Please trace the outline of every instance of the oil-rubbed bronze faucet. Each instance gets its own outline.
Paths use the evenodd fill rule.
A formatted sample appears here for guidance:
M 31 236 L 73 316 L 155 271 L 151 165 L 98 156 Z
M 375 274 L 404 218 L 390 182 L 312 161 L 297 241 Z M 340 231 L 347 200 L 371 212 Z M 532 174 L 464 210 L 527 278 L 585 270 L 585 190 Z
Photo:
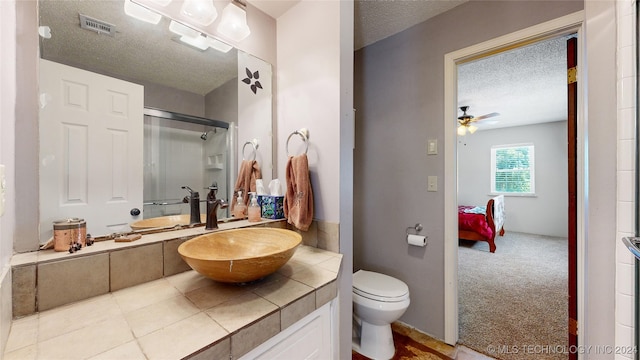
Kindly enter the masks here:
M 211 186 L 208 187 L 209 191 L 207 198 L 206 209 L 207 207 L 206 220 L 206 224 L 205 229 L 210 230 L 217 229 L 218 227 L 217 212 L 218 208 L 228 208 L 228 203 L 221 199 L 216 199 L 216 193 L 218 189 L 217 183 L 214 182 Z
M 185 189 L 189 191 L 189 197 L 185 197 L 183 201 L 190 203 L 190 221 L 189 225 L 201 224 L 200 207 L 200 202 L 199 193 L 194 191 L 188 186 L 182 186 L 182 189 Z

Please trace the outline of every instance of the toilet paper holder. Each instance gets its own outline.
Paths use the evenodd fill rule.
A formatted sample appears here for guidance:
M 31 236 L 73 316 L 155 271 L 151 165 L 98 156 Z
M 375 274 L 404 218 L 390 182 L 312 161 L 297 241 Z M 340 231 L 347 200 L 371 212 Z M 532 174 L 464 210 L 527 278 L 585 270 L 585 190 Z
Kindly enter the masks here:
M 410 231 L 412 230 L 416 232 L 412 235 L 418 235 L 423 229 L 423 225 L 419 223 L 418 223 L 414 225 L 416 226 L 411 227 L 407 227 L 406 231 L 406 235 L 410 235 L 411 234 Z

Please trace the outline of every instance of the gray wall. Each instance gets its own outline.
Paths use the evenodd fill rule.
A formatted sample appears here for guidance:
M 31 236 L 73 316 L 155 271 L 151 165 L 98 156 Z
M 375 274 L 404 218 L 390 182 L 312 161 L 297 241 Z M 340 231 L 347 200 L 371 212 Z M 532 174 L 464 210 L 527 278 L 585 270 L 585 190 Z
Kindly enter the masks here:
M 356 115 L 356 143 L 354 173 L 354 270 L 362 268 L 385 273 L 405 281 L 410 288 L 412 304 L 400 320 L 440 339 L 444 339 L 444 232 L 443 197 L 444 166 L 442 146 L 444 142 L 443 114 L 444 92 L 444 54 L 583 9 L 582 1 L 527 2 L 515 1 L 471 1 L 405 31 L 357 51 L 355 55 L 354 88 Z M 409 248 L 405 242 L 405 228 L 419 222 L 424 225 L 429 245 L 425 248 Z M 440 146 L 439 155 L 426 156 L 426 139 L 438 139 Z M 426 192 L 426 178 L 435 174 L 440 181 L 438 192 Z
M 458 143 L 458 205 L 484 205 L 491 196 L 491 146 L 498 145 L 530 143 L 534 145 L 535 157 L 535 197 L 505 196 L 505 207 L 506 219 L 504 227 L 508 231 L 563 237 L 567 237 L 568 206 L 567 195 L 567 122 L 563 121 L 529 126 L 511 127 L 485 131 L 478 131 L 474 134 L 460 137 Z

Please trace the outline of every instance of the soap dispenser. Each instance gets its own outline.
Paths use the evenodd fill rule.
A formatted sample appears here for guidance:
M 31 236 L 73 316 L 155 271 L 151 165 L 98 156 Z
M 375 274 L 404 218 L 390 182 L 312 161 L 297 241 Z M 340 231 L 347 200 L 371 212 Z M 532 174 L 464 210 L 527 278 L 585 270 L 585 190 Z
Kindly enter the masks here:
M 234 217 L 239 218 L 244 218 L 246 215 L 247 208 L 243 201 L 242 192 L 241 190 L 238 190 L 238 195 L 236 203 L 233 209 L 233 213 Z
M 248 209 L 248 221 L 252 222 L 256 222 L 261 220 L 261 209 L 258 203 L 257 196 L 256 192 L 251 192 L 250 195 L 251 196 L 250 203 Z

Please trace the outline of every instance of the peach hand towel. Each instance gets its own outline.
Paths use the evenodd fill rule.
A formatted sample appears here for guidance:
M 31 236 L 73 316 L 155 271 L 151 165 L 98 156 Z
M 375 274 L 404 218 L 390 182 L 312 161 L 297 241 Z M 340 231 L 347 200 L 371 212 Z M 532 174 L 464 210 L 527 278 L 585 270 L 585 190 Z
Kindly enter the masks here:
M 286 177 L 287 189 L 283 204 L 285 217 L 288 219 L 288 223 L 303 231 L 307 231 L 313 219 L 313 196 L 309 174 L 307 154 L 303 154 L 293 157 L 289 157 L 286 167 Z
M 237 201 L 237 191 L 241 189 L 244 204 L 248 206 L 249 192 L 256 192 L 256 179 L 262 179 L 260 167 L 257 161 L 253 160 L 243 160 L 241 164 L 237 180 L 234 189 L 234 195 L 232 198 L 231 210 L 234 208 Z

